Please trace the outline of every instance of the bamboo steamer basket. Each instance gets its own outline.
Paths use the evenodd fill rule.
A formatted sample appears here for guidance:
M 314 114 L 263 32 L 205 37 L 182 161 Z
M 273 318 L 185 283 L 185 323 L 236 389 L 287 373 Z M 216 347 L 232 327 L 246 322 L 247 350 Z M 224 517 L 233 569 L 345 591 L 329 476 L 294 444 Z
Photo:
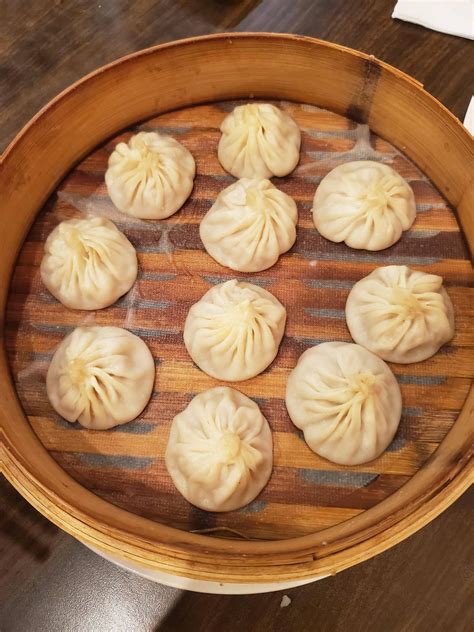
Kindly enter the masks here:
M 225 34 L 184 40 L 151 48 L 124 58 L 93 73 L 60 94 L 22 130 L 3 155 L 0 164 L 0 231 L 3 241 L 3 255 L 0 261 L 0 312 L 2 316 L 2 351 L 0 359 L 0 388 L 3 396 L 0 414 L 0 467 L 5 476 L 36 509 L 65 531 L 112 559 L 161 577 L 172 576 L 207 583 L 262 586 L 300 584 L 339 571 L 371 557 L 403 540 L 445 510 L 472 482 L 472 464 L 474 391 L 471 383 L 458 418 L 433 453 L 399 489 L 370 508 L 336 524 L 297 537 L 251 540 L 221 537 L 174 528 L 120 508 L 80 485 L 56 462 L 35 433 L 22 408 L 15 389 L 6 352 L 5 321 L 10 282 L 22 244 L 40 208 L 71 168 L 103 141 L 136 122 L 192 105 L 242 98 L 278 99 L 317 106 L 368 124 L 373 131 L 402 151 L 426 174 L 454 209 L 471 253 L 474 245 L 472 162 L 472 138 L 455 117 L 424 90 L 420 83 L 375 58 L 352 50 L 306 37 L 268 34 Z M 461 373 L 465 380 L 472 378 L 473 354 L 466 340 Z

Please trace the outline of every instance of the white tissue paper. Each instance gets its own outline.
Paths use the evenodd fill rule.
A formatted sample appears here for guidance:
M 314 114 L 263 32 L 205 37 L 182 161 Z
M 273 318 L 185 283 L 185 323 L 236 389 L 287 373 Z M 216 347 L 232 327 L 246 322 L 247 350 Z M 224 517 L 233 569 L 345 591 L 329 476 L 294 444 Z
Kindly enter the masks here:
M 472 96 L 470 102 L 464 121 L 464 125 L 473 136 L 474 134 L 474 96 Z
M 396 4 L 393 12 L 392 17 L 411 22 L 437 31 L 470 39 L 474 39 L 474 4 L 473 0 L 446 0 L 442 1 L 424 0 L 418 0 L 414 1 L 406 0 L 399 0 Z

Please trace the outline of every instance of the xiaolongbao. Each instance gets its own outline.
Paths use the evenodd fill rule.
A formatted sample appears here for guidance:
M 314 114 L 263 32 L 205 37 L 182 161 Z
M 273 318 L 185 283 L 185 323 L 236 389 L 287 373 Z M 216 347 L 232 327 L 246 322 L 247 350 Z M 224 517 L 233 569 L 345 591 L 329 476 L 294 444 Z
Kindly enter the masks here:
M 220 264 L 239 271 L 250 272 L 265 270 L 276 263 L 280 255 L 290 249 L 296 238 L 297 208 L 292 198 L 280 191 L 268 180 L 241 179 L 225 189 L 219 194 L 214 204 L 202 220 L 200 226 L 200 235 L 207 252 Z
M 222 134 L 218 147 L 218 157 L 222 166 L 236 178 L 269 178 L 273 176 L 284 176 L 293 171 L 298 163 L 301 140 L 301 134 L 298 126 L 289 114 L 270 104 L 256 103 L 238 106 L 224 119 L 221 125 Z
M 128 143 L 119 143 L 110 157 L 105 177 L 108 192 L 113 203 L 120 211 L 142 219 L 163 219 L 169 217 L 180 209 L 191 193 L 195 174 L 195 163 L 192 155 L 183 145 L 172 137 L 154 132 L 141 132 L 131 137 Z
M 359 345 L 340 342 L 326 342 L 311 348 L 303 353 L 288 379 L 286 393 L 286 405 L 293 423 L 304 432 L 305 441 L 316 454 L 336 463 L 346 465 L 357 465 L 374 459 L 382 453 L 392 441 L 400 422 L 402 401 L 398 383 L 387 365 L 379 358 Z
M 251 378 L 263 371 L 275 359 L 283 335 L 286 319 L 286 311 L 282 304 L 269 292 L 257 286 L 232 280 L 213 287 L 196 303 L 190 309 L 184 326 L 184 339 L 185 345 L 192 359 L 206 373 L 218 379 L 229 381 L 241 381 Z
M 392 245 L 400 239 L 402 232 L 408 230 L 414 221 L 416 214 L 416 206 L 413 191 L 407 182 L 395 171 L 387 165 L 371 161 L 356 161 L 340 165 L 332 170 L 323 178 L 316 191 L 313 204 L 313 220 L 318 231 L 326 238 L 334 242 L 344 241 L 349 247 L 375 251 L 384 249 Z
M 122 328 L 92 326 L 77 328 L 62 341 L 54 354 L 48 370 L 46 383 L 48 397 L 54 409 L 70 423 L 77 421 L 86 428 L 104 430 L 130 421 L 137 417 L 147 404 L 152 392 L 155 374 L 154 360 L 146 344 L 137 336 Z
M 450 298 L 442 285 L 443 281 L 442 277 L 424 272 L 412 270 L 406 266 L 392 266 L 376 268 L 371 274 L 356 283 L 349 294 L 346 305 L 346 320 L 351 335 L 354 340 L 382 358 L 386 360 L 403 364 L 425 360 L 437 352 L 439 348 L 454 336 L 454 311 Z
M 43 283 L 53 295 L 66 306 L 73 309 L 94 310 L 109 306 L 130 289 L 137 277 L 137 256 L 133 246 L 111 221 L 101 217 L 88 216 L 84 219 L 73 219 L 61 222 L 51 233 L 46 240 L 40 271 Z
M 165 460 L 167 468 L 177 489 L 190 503 L 207 511 L 231 511 L 246 505 L 256 497 L 267 483 L 272 471 L 272 438 L 268 423 L 257 405 L 247 397 L 234 389 L 226 387 L 216 387 L 195 396 L 184 411 L 177 415 L 172 422 Z

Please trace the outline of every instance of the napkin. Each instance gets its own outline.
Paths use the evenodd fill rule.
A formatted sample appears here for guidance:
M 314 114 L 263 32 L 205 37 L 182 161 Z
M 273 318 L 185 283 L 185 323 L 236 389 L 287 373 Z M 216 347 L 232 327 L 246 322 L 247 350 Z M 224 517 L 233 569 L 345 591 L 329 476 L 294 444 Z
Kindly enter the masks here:
M 393 12 L 392 17 L 418 24 L 425 27 L 452 35 L 456 35 L 470 39 L 474 39 L 474 4 L 473 0 L 417 0 L 413 1 L 409 0 L 399 0 L 396 4 Z
M 474 95 L 471 99 L 464 121 L 464 125 L 473 136 L 474 134 Z

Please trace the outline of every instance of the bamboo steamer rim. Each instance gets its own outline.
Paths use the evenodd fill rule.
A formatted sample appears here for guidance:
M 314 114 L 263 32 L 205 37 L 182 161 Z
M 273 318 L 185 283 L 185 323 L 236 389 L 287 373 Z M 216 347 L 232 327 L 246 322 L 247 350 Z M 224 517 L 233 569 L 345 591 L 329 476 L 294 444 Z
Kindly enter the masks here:
M 187 105 L 238 97 L 283 98 L 326 107 L 361 120 L 405 152 L 433 181 L 455 208 L 472 253 L 474 245 L 474 223 L 471 211 L 474 189 L 470 176 L 472 160 L 472 137 L 452 114 L 411 77 L 369 55 L 309 37 L 260 33 L 232 33 L 191 38 L 165 44 L 134 53 L 103 67 L 75 83 L 46 105 L 20 132 L 0 158 L 0 231 L 5 237 L 4 255 L 0 260 L 0 312 L 2 316 L 0 382 L 5 404 L 0 411 L 0 469 L 20 493 L 47 518 L 75 537 L 112 554 L 169 573 L 199 579 L 232 582 L 283 581 L 337 572 L 383 551 L 419 529 L 448 507 L 473 481 L 474 391 L 472 385 L 459 417 L 434 454 L 406 484 L 382 502 L 347 521 L 309 535 L 278 541 L 246 541 L 221 539 L 171 528 L 122 510 L 86 490 L 61 469 L 38 440 L 21 409 L 9 371 L 5 350 L 4 322 L 9 283 L 22 242 L 36 214 L 62 177 L 98 143 L 138 120 Z M 385 103 L 392 93 L 426 123 L 426 129 L 407 117 L 393 102 L 387 113 Z M 151 79 L 162 81 L 160 98 L 144 91 L 133 94 L 133 88 Z M 176 82 L 165 92 L 170 66 Z M 441 146 L 451 159 L 438 165 Z M 241 65 L 249 64 L 255 74 L 238 72 Z M 294 73 L 287 79 L 284 66 L 291 62 Z M 86 108 L 92 93 L 96 102 L 95 110 Z M 313 80 L 316 68 L 321 85 L 316 88 Z M 191 83 L 186 73 L 195 74 L 199 80 Z M 429 134 L 441 127 L 441 139 Z M 121 99 L 130 107 L 122 111 L 118 106 Z M 342 85 L 332 87 L 340 72 Z M 111 103 L 117 103 L 117 111 L 106 110 Z M 86 118 L 79 109 L 79 104 L 88 111 Z M 254 61 L 257 54 L 264 71 Z M 16 222 L 9 220 L 13 210 Z

